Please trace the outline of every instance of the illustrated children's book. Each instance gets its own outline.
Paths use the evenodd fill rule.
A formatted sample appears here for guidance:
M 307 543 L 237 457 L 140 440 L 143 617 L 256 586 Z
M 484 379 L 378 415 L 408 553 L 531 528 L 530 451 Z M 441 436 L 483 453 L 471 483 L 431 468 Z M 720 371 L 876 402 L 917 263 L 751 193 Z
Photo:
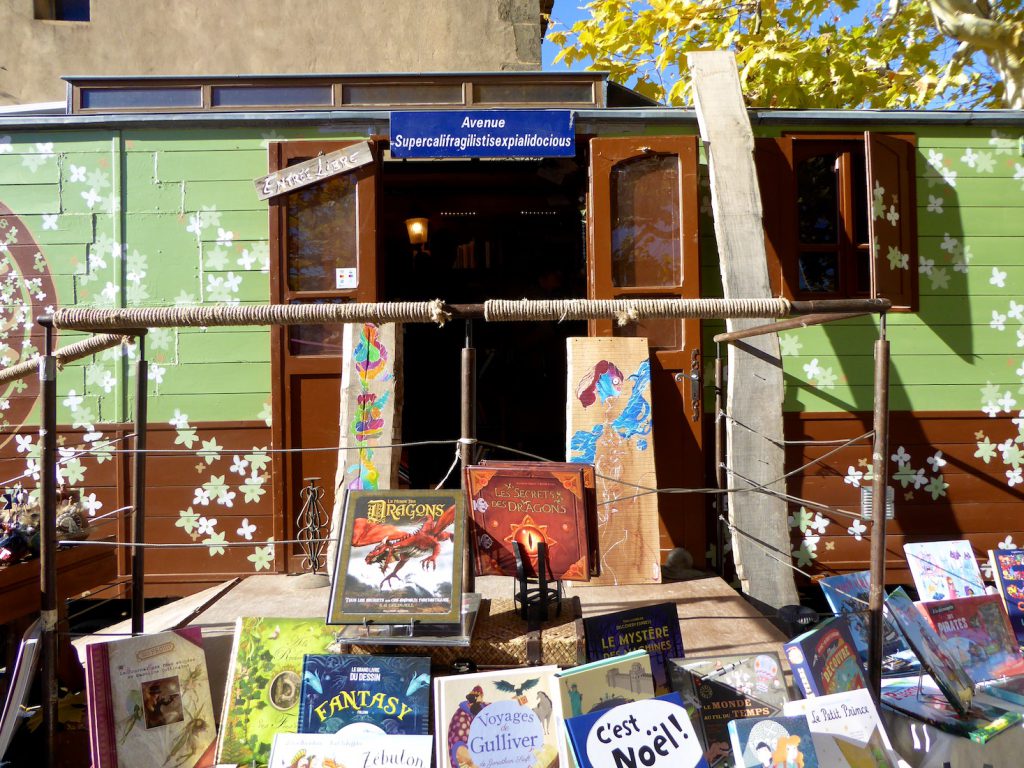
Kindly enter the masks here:
M 406 623 L 413 621 L 459 623 L 461 615 L 465 520 L 463 494 L 459 491 L 376 490 L 372 491 L 347 491 L 345 503 L 345 518 L 326 622 L 331 624 Z
M 802 716 L 790 717 L 779 715 L 771 717 L 740 718 L 729 722 L 728 727 L 735 768 L 773 768 L 777 766 L 784 768 L 800 766 L 804 768 L 832 768 L 830 764 L 819 762 L 806 718 Z
M 882 704 L 945 731 L 983 744 L 998 734 L 1020 723 L 1023 715 L 997 707 L 975 702 L 965 713 L 959 713 L 946 701 L 930 677 L 887 678 L 882 680 Z
M 308 653 L 327 653 L 338 649 L 334 629 L 318 619 L 243 617 L 237 620 L 224 694 L 216 756 L 216 763 L 265 766 L 269 758 L 272 740 L 276 733 L 293 733 L 297 730 L 304 655 Z
M 549 578 L 589 582 L 591 570 L 588 537 L 587 493 L 582 467 L 569 465 L 562 469 L 551 468 L 544 462 L 523 462 L 517 465 L 475 465 L 466 467 L 466 486 L 471 505 L 472 527 L 471 539 L 477 575 L 517 575 L 514 547 L 517 543 L 525 556 L 523 564 L 527 577 L 539 576 L 538 544 L 546 544 Z
M 794 680 L 805 697 L 825 695 L 868 687 L 866 680 L 845 616 L 840 615 L 826 621 L 815 628 L 795 638 L 783 646 L 793 674 Z
M 434 708 L 435 768 L 555 768 L 568 766 L 562 716 L 562 704 L 555 674 L 559 671 L 555 665 L 434 678 Z
M 972 597 L 917 603 L 918 607 L 942 639 L 942 648 L 958 660 L 974 684 L 1024 674 L 1024 662 L 999 596 L 984 594 Z
M 885 598 L 885 609 L 895 620 L 911 648 L 918 656 L 924 669 L 930 674 L 954 710 L 963 715 L 967 715 L 973 696 L 973 683 L 961 664 L 943 647 L 944 643 L 926 619 L 919 612 L 902 587 L 898 587 Z
M 362 731 L 375 729 L 378 735 L 403 734 L 427 734 L 429 729 L 430 658 L 410 656 L 375 656 L 344 654 L 307 654 L 304 658 L 298 724 L 298 733 L 337 733 L 352 728 Z
M 216 737 L 208 675 L 200 627 L 188 628 L 90 645 L 86 649 L 88 710 L 91 729 L 93 764 L 96 768 L 141 768 L 154 765 L 190 768 L 198 764 Z
M 566 470 L 578 468 L 583 472 L 583 478 L 587 524 L 588 555 L 590 563 L 590 573 L 591 577 L 600 575 L 600 557 L 598 531 L 597 487 L 597 478 L 594 464 L 590 463 L 560 462 L 544 462 L 544 467 L 548 469 Z M 514 467 L 533 464 L 529 462 L 489 459 L 482 459 L 479 464 L 486 467 Z
M 728 761 L 731 750 L 727 725 L 730 720 L 752 717 L 768 717 L 780 713 L 783 705 L 789 698 L 779 657 L 773 652 L 728 655 L 711 657 L 670 660 L 669 672 L 672 688 L 681 694 L 685 702 L 695 708 L 694 723 L 705 749 L 705 754 L 713 766 Z
M 977 595 L 985 593 L 985 586 L 970 541 L 952 541 L 914 543 L 904 544 L 905 555 L 921 600 L 925 601 L 957 598 Z
M 852 637 L 862 662 L 867 663 L 869 642 L 868 601 L 870 589 L 870 571 L 860 571 L 827 577 L 819 582 L 826 600 L 834 613 L 847 616 Z M 906 644 L 894 626 L 888 620 L 884 626 L 883 643 L 883 655 L 890 655 L 908 651 Z
M 673 692 L 656 698 L 632 702 L 609 709 L 582 715 L 569 719 L 566 724 L 574 753 L 581 768 L 703 768 L 708 768 L 709 764 L 678 693 Z
M 989 550 L 989 557 L 995 584 L 1002 599 L 1010 621 L 1011 626 L 1019 646 L 1024 645 L 1024 549 Z
M 661 603 L 583 619 L 588 660 L 594 661 L 619 655 L 628 651 L 642 649 L 649 652 L 656 693 L 661 694 L 670 691 L 668 676 L 668 659 L 684 657 L 684 652 L 676 605 L 672 603 Z
M 897 768 L 897 759 L 870 692 L 864 688 L 852 691 L 790 702 L 785 705 L 784 711 L 787 716 L 802 716 L 806 718 L 819 764 L 831 768 Z
M 646 651 L 640 650 L 574 667 L 557 674 L 562 701 L 563 717 L 567 718 L 606 709 L 633 701 L 654 697 L 654 682 L 649 655 Z
M 363 732 L 349 730 L 345 733 L 323 734 L 279 734 L 274 737 L 269 768 L 306 768 L 323 767 L 379 768 L 390 766 L 397 768 L 431 768 L 433 738 L 426 735 L 390 735 L 386 737 L 370 736 Z

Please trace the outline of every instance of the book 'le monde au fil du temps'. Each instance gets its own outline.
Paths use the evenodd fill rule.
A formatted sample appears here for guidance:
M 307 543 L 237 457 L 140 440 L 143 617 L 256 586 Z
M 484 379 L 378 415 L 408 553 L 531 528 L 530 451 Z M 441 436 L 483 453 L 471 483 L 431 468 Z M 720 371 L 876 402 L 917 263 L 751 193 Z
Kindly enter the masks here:
M 656 698 L 641 700 L 568 719 L 566 723 L 574 754 L 581 768 L 709 768 L 707 761 L 679 693 L 673 692 Z
M 672 603 L 661 603 L 597 616 L 589 617 L 583 620 L 586 645 L 587 659 L 593 661 L 614 657 L 633 650 L 645 650 L 649 653 L 651 670 L 654 677 L 655 693 L 662 694 L 670 691 L 668 668 L 669 659 L 684 657 L 684 652 L 676 605 Z
M 543 462 L 524 463 L 517 465 L 475 465 L 466 467 L 466 486 L 471 505 L 472 525 L 472 541 L 477 575 L 517 575 L 514 548 L 517 543 L 525 557 L 523 564 L 527 577 L 538 577 L 538 543 L 546 544 L 550 578 L 589 582 L 591 574 L 590 553 L 588 543 L 588 494 L 581 466 L 562 465 L 551 469 Z
M 458 491 L 377 490 L 373 491 L 348 491 L 345 500 L 344 525 L 329 605 L 327 624 L 406 623 L 417 621 L 436 623 L 459 623 L 461 616 L 465 521 L 464 494 Z
M 784 645 L 784 651 L 793 673 L 794 681 L 806 697 L 825 695 L 868 687 L 849 628 L 846 616 L 840 615 L 822 623 L 818 627 L 795 638 Z
M 93 765 L 97 768 L 130 768 L 156 765 L 177 768 L 191 768 L 200 762 L 215 740 L 214 716 L 201 631 L 197 626 L 173 631 L 89 645 L 86 652 L 87 691 Z
M 568 757 L 562 722 L 562 705 L 555 675 L 559 670 L 555 665 L 434 678 L 434 700 L 435 768 L 566 768 Z
M 407 656 L 374 656 L 343 654 L 307 654 L 304 661 L 298 724 L 299 733 L 345 733 L 353 729 L 381 736 L 396 734 L 427 735 L 429 727 L 430 658 Z

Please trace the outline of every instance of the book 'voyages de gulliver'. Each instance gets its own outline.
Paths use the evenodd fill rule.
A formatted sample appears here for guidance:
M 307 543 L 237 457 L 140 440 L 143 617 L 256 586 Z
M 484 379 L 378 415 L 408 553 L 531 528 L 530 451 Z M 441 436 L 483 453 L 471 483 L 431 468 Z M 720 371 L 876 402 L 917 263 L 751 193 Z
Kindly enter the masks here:
M 434 623 L 459 623 L 461 615 L 465 523 L 464 496 L 460 491 L 386 491 L 349 491 L 346 496 L 344 526 L 328 613 L 328 624 L 399 623 L 426 621 Z

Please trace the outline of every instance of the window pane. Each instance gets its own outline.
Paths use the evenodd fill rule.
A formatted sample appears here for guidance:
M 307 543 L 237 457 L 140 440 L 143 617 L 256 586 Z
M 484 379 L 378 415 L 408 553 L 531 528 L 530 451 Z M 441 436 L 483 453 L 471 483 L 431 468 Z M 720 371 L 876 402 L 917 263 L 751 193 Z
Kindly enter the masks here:
M 867 197 L 868 193 L 866 179 L 865 156 L 863 150 L 853 150 L 851 154 L 852 182 L 852 189 L 854 217 L 854 231 L 855 245 L 866 245 L 869 239 L 868 230 L 868 204 Z
M 838 154 L 830 153 L 807 158 L 798 164 L 797 169 L 799 232 L 800 242 L 808 244 L 833 244 L 837 242 L 838 193 Z
M 801 291 L 814 292 L 835 292 L 839 291 L 838 278 L 838 253 L 801 252 L 799 258 L 799 287 Z
M 334 324 L 330 325 L 296 325 L 288 326 L 288 349 L 290 355 L 321 355 L 338 356 L 342 355 L 343 331 L 343 324 Z M 343 304 L 352 300 L 347 298 L 336 298 L 311 301 L 294 301 L 290 304 Z
M 80 92 L 81 109 L 100 109 L 173 108 L 194 107 L 199 109 L 202 105 L 202 94 L 200 86 L 184 86 L 180 87 L 110 87 L 82 88 Z
M 860 248 L 855 252 L 856 292 L 860 294 L 869 294 L 871 289 L 870 282 L 870 255 L 866 248 Z
M 305 105 L 328 106 L 332 105 L 332 85 L 304 86 L 278 86 L 247 85 L 243 86 L 213 86 L 211 98 L 213 107 L 264 106 L 301 106 Z
M 589 104 L 594 103 L 593 88 L 590 83 L 561 83 L 531 84 L 518 83 L 502 84 L 491 84 L 473 83 L 473 101 L 477 104 L 565 103 L 576 103 Z
M 647 337 L 650 349 L 667 349 L 676 350 L 680 348 L 682 337 L 682 320 L 667 318 L 658 318 L 656 319 L 646 319 L 620 326 L 617 323 L 613 324 L 613 334 L 618 337 Z
M 679 189 L 679 161 L 675 155 L 654 155 L 620 163 L 613 168 L 611 176 L 611 220 L 612 277 L 614 287 L 673 287 L 681 284 L 681 231 Z
M 392 84 L 361 84 L 343 85 L 342 103 L 356 105 L 401 105 L 424 104 L 464 104 L 463 87 L 461 83 L 451 83 L 449 84 L 412 84 L 408 85 Z
M 357 268 L 356 182 L 352 174 L 343 174 L 286 195 L 288 208 L 287 227 L 287 260 L 288 288 L 293 291 L 315 291 L 336 290 L 336 268 Z

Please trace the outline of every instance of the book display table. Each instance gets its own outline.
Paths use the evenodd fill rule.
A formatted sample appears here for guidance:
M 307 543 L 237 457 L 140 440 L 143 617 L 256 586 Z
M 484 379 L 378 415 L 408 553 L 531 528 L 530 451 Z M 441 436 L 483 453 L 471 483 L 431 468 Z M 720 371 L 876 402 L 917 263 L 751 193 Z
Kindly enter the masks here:
M 977 743 L 967 738 L 951 734 L 902 714 L 883 707 L 880 713 L 893 746 L 898 753 L 911 768 L 956 768 L 971 766 L 991 768 L 1016 768 L 1021 765 L 1024 752 L 1024 726 L 1019 725 L 995 736 L 986 744 Z M 1001 701 L 1000 706 L 1007 708 Z

